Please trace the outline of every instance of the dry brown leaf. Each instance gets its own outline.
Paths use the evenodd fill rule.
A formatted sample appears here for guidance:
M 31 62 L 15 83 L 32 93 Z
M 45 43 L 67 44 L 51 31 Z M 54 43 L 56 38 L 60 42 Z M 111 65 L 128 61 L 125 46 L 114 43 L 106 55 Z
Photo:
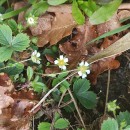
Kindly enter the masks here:
M 51 21 L 51 29 L 48 31 L 43 32 L 39 37 L 38 35 L 38 46 L 40 47 L 44 47 L 42 46 L 46 45 L 49 41 L 51 45 L 55 44 L 63 38 L 71 34 L 74 27 L 76 27 L 76 23 L 73 18 L 71 13 L 61 12 L 63 13 L 59 12 L 51 12 L 55 14 L 55 18 L 54 16 L 52 23 Z M 45 24 L 48 24 L 48 21 L 46 21 L 47 23 Z M 44 19 L 44 16 L 43 17 Z
M 128 10 L 121 10 L 118 14 L 118 19 L 120 20 L 130 17 L 130 11 Z

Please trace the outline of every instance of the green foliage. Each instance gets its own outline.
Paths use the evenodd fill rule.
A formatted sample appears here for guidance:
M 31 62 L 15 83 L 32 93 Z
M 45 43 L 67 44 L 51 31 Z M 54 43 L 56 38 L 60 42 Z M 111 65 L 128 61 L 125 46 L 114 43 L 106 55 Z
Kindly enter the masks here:
M 29 82 L 31 80 L 34 72 L 32 68 L 33 67 L 28 66 L 27 71 L 27 75 Z
M 38 125 L 38 130 L 50 130 L 51 124 L 47 122 L 43 122 Z
M 69 125 L 69 121 L 67 119 L 61 118 L 59 119 L 55 122 L 54 127 L 57 129 L 64 129 L 68 127 Z
M 0 44 L 4 47 L 0 47 L 0 62 L 6 61 L 11 58 L 11 56 L 14 51 L 18 51 L 20 52 L 24 50 L 28 47 L 30 42 L 29 37 L 25 34 L 21 33 L 17 35 L 15 35 L 17 36 L 13 38 L 12 35 L 12 31 L 10 27 L 6 25 L 1 25 L 0 28 Z
M 55 6 L 58 5 L 65 3 L 65 2 L 69 0 L 47 0 L 48 4 L 51 5 Z
M 30 15 L 31 14 L 35 16 L 39 16 L 45 13 L 47 10 L 49 6 L 47 2 L 46 1 L 42 1 L 38 2 L 35 3 L 35 0 L 34 3 L 32 5 L 31 9 L 27 11 L 26 16 Z
M 93 0 L 89 0 L 87 1 L 81 1 L 77 2 L 79 3 L 80 10 L 81 8 L 85 14 L 90 17 L 99 7 L 100 6 L 97 6 L 95 2 Z
M 115 0 L 101 7 L 96 11 L 94 12 L 92 16 L 91 16 L 89 20 L 90 20 L 91 24 L 95 25 L 100 24 L 109 20 L 114 14 L 118 8 L 122 1 L 123 0 Z
M 39 93 L 44 92 L 48 91 L 47 90 L 47 88 L 45 84 L 41 82 L 32 81 L 31 84 L 32 88 L 33 86 L 34 91 Z
M 123 112 L 120 112 L 118 116 L 117 114 L 117 120 L 119 125 L 120 123 L 120 127 L 123 121 L 124 123 L 125 121 L 126 125 L 130 125 L 130 113 L 127 111 Z
M 116 120 L 112 118 L 108 118 L 107 120 L 104 120 L 101 126 L 101 130 L 120 130 L 118 128 L 118 124 Z
M 64 108 L 66 112 L 70 112 L 70 113 L 74 111 L 75 109 L 74 103 L 73 102 L 71 103 L 64 107 Z M 65 103 L 69 102 L 71 99 L 70 94 L 69 96 L 68 94 L 64 96 L 63 101 Z
M 90 84 L 88 80 L 86 79 L 78 79 L 78 80 L 74 82 L 73 89 L 74 93 L 76 97 L 79 101 L 85 108 L 90 109 L 94 108 L 96 105 L 97 100 L 96 99 L 96 94 L 93 92 L 92 91 L 88 91 L 89 87 L 90 89 Z
M 78 24 L 84 24 L 85 22 L 85 17 L 82 13 L 78 6 L 78 2 L 77 4 L 76 0 L 73 0 L 72 7 L 72 14 L 75 20 Z

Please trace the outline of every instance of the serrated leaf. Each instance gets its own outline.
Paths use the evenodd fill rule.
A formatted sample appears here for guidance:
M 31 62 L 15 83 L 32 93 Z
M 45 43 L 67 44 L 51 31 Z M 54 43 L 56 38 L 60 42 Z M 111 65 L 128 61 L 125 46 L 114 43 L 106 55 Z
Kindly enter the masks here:
M 18 51 L 20 52 L 24 50 L 28 47 L 30 42 L 29 37 L 25 34 L 21 33 L 19 34 L 15 37 L 13 38 L 12 45 L 13 50 Z
M 47 122 L 43 122 L 38 125 L 38 130 L 50 130 L 51 124 Z
M 117 114 L 117 118 L 118 124 L 121 124 L 122 121 L 126 121 L 124 122 L 128 125 L 130 125 L 130 113 L 127 111 L 123 112 L 120 112 L 118 116 Z
M 120 130 L 118 128 L 118 124 L 116 120 L 114 119 L 109 118 L 106 120 L 104 120 L 101 126 L 101 130 Z
M 27 69 L 27 76 L 29 81 L 30 81 L 33 75 L 33 71 L 32 67 L 29 66 Z
M 82 25 L 83 24 L 85 23 L 85 16 L 84 16 L 79 8 L 77 3 L 76 0 L 73 0 L 72 7 L 72 14 L 74 18 L 77 23 Z
M 61 118 L 59 119 L 55 122 L 54 127 L 57 129 L 64 129 L 68 127 L 69 125 L 69 121 L 67 119 Z
M 16 62 L 18 63 L 10 61 L 7 63 L 7 66 L 12 66 L 8 68 L 7 68 L 4 70 L 2 71 L 4 72 L 11 76 L 14 75 L 19 74 L 23 71 L 24 67 L 25 66 L 21 63 L 20 63 Z
M 47 88 L 45 84 L 41 82 L 37 82 L 33 81 L 32 84 L 32 86 L 34 90 L 35 91 L 39 93 L 44 92 L 46 92 Z
M 90 84 L 88 80 L 86 79 L 80 79 L 76 81 L 75 81 L 73 86 L 73 90 L 76 97 L 83 106 L 88 109 L 94 108 L 96 105 L 97 100 L 96 99 L 96 94 L 94 92 L 90 91 L 87 90 L 90 88 Z
M 90 18 L 91 19 L 89 19 L 91 24 L 94 25 L 100 24 L 109 20 L 114 14 L 118 8 L 122 1 L 123 0 L 113 0 L 113 1 L 101 7 L 94 13 L 93 14 Z
M 5 25 L 0 25 L 0 44 L 2 45 L 6 45 L 7 46 L 11 44 L 12 40 L 12 31 L 9 26 Z
M 11 56 L 13 52 L 13 50 L 11 48 L 7 47 L 0 47 L 0 62 L 6 61 L 11 58 Z
M 58 5 L 65 3 L 65 2 L 69 0 L 47 0 L 48 4 L 51 5 L 55 6 Z
M 14 19 L 10 19 L 9 21 L 8 19 L 8 24 L 10 28 L 11 28 L 13 32 L 17 33 L 17 29 L 18 31 L 17 26 L 18 26 L 15 20 Z

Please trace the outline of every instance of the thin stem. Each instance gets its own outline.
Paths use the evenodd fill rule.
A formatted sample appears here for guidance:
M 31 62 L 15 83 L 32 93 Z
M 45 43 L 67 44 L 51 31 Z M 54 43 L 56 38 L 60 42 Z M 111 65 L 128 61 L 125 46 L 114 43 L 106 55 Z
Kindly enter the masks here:
M 26 62 L 27 61 L 31 60 L 32 59 L 28 59 L 15 63 L 11 66 L 6 66 L 2 68 L 0 68 L 0 70 L 7 69 L 8 68 L 15 67 L 17 64 Z
M 78 72 L 74 72 L 76 73 L 73 73 L 68 76 L 56 85 L 50 90 L 46 93 L 46 95 L 38 102 L 39 103 L 35 105 L 30 111 L 30 113 L 31 113 L 42 104 L 51 93 L 62 83 L 66 80 Z
M 79 111 L 78 105 L 77 104 L 72 94 L 70 89 L 68 89 L 68 91 L 72 99 L 76 109 L 81 121 L 84 128 L 85 129 L 86 129 L 85 124 Z
M 55 75 L 59 75 L 60 74 L 73 72 L 79 70 L 77 69 L 72 69 L 74 70 L 63 71 L 58 73 L 46 74 L 35 72 L 33 73 L 40 75 L 44 77 L 45 76 L 52 76 L 54 74 Z
M 108 70 L 108 76 L 107 85 L 106 98 L 105 104 L 104 115 L 106 115 L 107 107 L 108 98 L 109 94 L 110 82 L 110 70 Z

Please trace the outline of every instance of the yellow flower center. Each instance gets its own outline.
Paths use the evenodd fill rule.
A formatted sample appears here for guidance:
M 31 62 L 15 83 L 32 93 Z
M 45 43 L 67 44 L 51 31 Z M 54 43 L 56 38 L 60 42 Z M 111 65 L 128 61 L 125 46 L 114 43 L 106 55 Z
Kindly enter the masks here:
M 65 64 L 64 59 L 60 60 L 58 60 L 58 65 L 60 66 L 64 66 Z
M 88 68 L 87 66 L 82 66 L 78 68 L 80 69 L 79 70 L 83 73 L 85 73 Z

